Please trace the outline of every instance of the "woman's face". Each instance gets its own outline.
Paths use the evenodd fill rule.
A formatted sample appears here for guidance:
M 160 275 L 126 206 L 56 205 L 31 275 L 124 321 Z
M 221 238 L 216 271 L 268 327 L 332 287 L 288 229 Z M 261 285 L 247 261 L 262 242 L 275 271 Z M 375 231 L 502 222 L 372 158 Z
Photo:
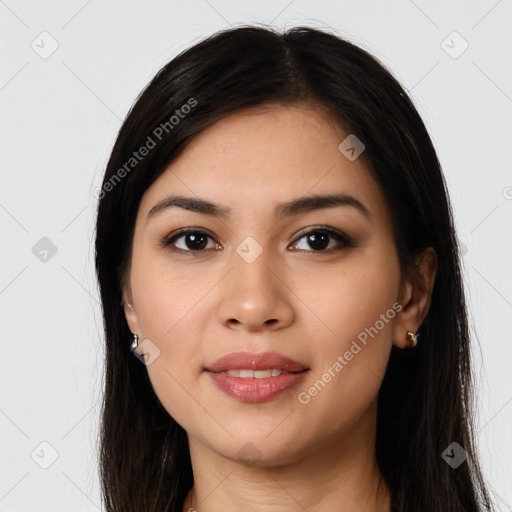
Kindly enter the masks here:
M 400 271 L 389 208 L 377 183 L 350 150 L 344 153 L 338 147 L 349 134 L 318 108 L 297 105 L 245 110 L 221 121 L 199 134 L 144 194 L 137 215 L 125 310 L 131 331 L 139 335 L 139 353 L 147 352 L 147 370 L 155 392 L 170 415 L 187 431 L 190 443 L 226 457 L 264 466 L 293 462 L 335 444 L 339 449 L 354 450 L 373 442 L 377 395 L 400 320 Z M 257 377 L 236 377 L 207 371 L 220 357 L 239 351 L 253 353 L 274 352 L 298 362 L 305 372 L 272 376 L 264 369 L 284 369 L 282 360 L 264 358 Z M 213 214 L 213 206 L 200 212 L 160 203 L 173 195 L 211 203 L 223 214 Z M 314 196 L 346 196 L 339 204 L 308 203 L 312 208 L 286 207 L 282 205 Z M 253 361 L 232 363 L 233 369 L 251 369 Z M 194 233 L 173 236 L 185 227 Z M 341 235 L 329 234 L 322 224 Z

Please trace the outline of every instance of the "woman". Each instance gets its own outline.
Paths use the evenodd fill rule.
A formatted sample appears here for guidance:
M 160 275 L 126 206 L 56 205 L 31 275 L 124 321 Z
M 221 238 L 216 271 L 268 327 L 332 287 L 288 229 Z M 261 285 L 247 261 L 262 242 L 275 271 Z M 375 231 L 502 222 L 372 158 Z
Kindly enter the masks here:
M 261 27 L 242 27 L 217 33 L 177 56 L 158 73 L 137 100 L 118 134 L 99 194 L 96 245 L 96 264 L 102 299 L 106 340 L 106 376 L 101 435 L 101 478 L 108 511 L 324 511 L 465 512 L 491 509 L 474 448 L 471 406 L 470 345 L 458 250 L 449 202 L 438 159 L 422 121 L 403 88 L 377 60 L 358 47 L 326 31 L 300 27 L 282 33 Z

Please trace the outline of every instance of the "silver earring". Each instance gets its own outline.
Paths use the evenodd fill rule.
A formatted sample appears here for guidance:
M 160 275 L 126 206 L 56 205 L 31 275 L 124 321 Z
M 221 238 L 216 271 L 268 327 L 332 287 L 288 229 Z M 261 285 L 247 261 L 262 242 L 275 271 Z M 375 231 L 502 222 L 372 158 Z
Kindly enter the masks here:
M 418 342 L 419 334 L 409 331 L 408 330 L 407 335 L 408 346 L 411 348 L 417 347 L 416 346 Z
M 138 336 L 137 334 L 133 334 L 133 340 L 130 346 L 130 349 L 132 352 L 137 348 L 138 344 Z

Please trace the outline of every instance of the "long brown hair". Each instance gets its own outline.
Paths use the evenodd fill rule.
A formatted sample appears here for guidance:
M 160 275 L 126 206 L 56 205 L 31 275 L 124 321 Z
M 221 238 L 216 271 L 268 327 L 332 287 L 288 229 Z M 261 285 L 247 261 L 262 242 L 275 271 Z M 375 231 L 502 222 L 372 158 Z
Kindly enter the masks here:
M 448 196 L 437 156 L 424 124 L 406 92 L 387 69 L 370 54 L 333 33 L 301 26 L 282 32 L 265 27 L 245 26 L 216 33 L 177 56 L 161 69 L 137 99 L 123 123 L 109 159 L 99 197 L 96 239 L 96 267 L 103 309 L 106 350 L 106 369 L 100 445 L 100 467 L 104 501 L 108 512 L 180 512 L 193 480 L 186 432 L 163 408 L 152 388 L 145 366 L 129 351 L 131 337 L 122 308 L 122 286 L 129 268 L 135 220 L 142 195 L 193 138 L 218 120 L 244 108 L 271 102 L 287 105 L 307 101 L 327 107 L 345 129 L 365 142 L 364 162 L 384 192 L 392 212 L 396 244 L 403 273 L 410 271 L 415 253 L 430 245 L 438 252 L 438 270 L 430 311 L 420 330 L 421 344 L 412 351 L 392 350 L 387 370 L 378 398 L 376 453 L 378 465 L 391 491 L 393 512 L 473 512 L 490 509 L 490 501 L 475 454 L 472 410 L 473 404 L 469 333 L 457 245 Z M 447 464 L 440 454 L 453 442 L 457 442 L 469 456 L 457 469 Z M 149 142 L 148 136 L 155 144 L 144 158 L 131 161 L 134 152 Z M 183 105 L 192 106 L 176 123 L 171 118 Z

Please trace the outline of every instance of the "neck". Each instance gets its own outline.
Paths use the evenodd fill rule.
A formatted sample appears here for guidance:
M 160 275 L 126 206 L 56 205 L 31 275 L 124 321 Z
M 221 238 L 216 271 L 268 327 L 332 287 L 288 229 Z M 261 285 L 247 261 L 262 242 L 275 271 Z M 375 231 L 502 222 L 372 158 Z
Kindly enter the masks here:
M 194 486 L 189 493 L 182 512 L 240 512 L 250 510 L 257 512 L 288 512 L 293 511 L 324 512 L 329 509 L 344 512 L 390 512 L 390 494 L 375 461 L 374 441 L 375 437 L 359 430 L 342 442 L 330 440 L 324 442 L 321 446 L 317 445 L 298 459 L 285 464 L 259 464 L 251 467 L 224 457 L 193 438 L 189 438 L 191 460 L 194 473 Z

